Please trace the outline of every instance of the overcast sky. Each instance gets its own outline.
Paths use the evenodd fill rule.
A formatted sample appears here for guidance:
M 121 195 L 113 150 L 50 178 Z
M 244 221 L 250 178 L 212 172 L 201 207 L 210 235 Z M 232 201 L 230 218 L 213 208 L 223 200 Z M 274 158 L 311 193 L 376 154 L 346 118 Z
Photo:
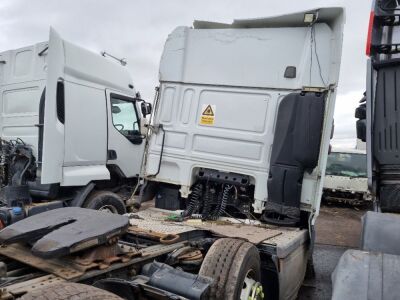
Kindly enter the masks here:
M 126 57 L 136 88 L 141 92 L 143 99 L 152 99 L 158 80 L 158 65 L 164 43 L 169 33 L 176 27 L 182 25 L 190 26 L 195 19 L 230 23 L 233 19 L 262 17 L 320 7 L 335 6 L 342 6 L 346 8 L 346 20 L 342 62 L 335 116 L 335 126 L 334 145 L 341 147 L 355 147 L 355 127 L 354 110 L 365 89 L 366 63 L 365 44 L 371 0 L 288 0 L 284 1 L 264 0 L 133 0 L 34 0 L 0 0 L 0 52 L 25 46 L 38 42 L 48 40 L 49 26 L 53 26 L 65 39 L 97 52 L 105 50 L 119 57 Z

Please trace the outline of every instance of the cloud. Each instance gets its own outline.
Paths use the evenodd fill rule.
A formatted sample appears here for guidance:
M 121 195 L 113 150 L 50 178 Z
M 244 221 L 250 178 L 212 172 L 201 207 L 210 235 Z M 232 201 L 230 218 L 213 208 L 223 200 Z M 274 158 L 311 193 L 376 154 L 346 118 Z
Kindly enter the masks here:
M 130 0 L 90 0 L 70 1 L 38 0 L 34 1 L 14 0 L 1 0 L 0 5 L 0 51 L 21 47 L 48 39 L 49 26 L 55 27 L 65 39 L 97 52 L 105 50 L 117 56 L 126 58 L 136 86 L 145 99 L 152 99 L 158 80 L 158 65 L 164 43 L 168 35 L 175 27 L 183 25 L 190 26 L 195 19 L 223 22 L 230 22 L 234 19 L 261 17 L 327 6 L 344 6 L 347 10 L 347 23 L 345 29 L 344 43 L 336 113 L 336 132 L 334 142 L 355 140 L 354 110 L 365 88 L 365 60 L 364 49 L 371 1 L 359 0 L 305 0 L 287 1 L 257 0 L 248 1 L 242 0 Z

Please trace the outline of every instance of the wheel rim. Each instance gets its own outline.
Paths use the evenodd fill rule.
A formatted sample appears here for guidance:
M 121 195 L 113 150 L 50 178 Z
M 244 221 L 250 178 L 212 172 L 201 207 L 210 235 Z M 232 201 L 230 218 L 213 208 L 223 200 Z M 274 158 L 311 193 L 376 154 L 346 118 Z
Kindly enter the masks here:
M 253 270 L 249 270 L 247 273 L 242 286 L 242 289 L 240 297 L 241 300 L 260 300 L 264 299 L 264 294 L 263 289 L 261 283 L 252 278 L 255 276 Z
M 114 206 L 110 205 L 104 205 L 102 206 L 97 210 L 106 212 L 111 213 L 116 213 L 114 214 L 118 213 L 117 209 Z

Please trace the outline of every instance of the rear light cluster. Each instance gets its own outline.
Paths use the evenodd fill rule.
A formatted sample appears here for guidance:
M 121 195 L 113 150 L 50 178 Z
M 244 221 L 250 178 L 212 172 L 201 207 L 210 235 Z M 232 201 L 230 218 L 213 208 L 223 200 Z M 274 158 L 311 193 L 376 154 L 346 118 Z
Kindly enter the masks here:
M 367 36 L 366 49 L 366 55 L 369 56 L 371 55 L 372 37 L 372 33 L 374 22 L 375 14 L 373 9 L 370 13 L 370 16 L 368 30 Z

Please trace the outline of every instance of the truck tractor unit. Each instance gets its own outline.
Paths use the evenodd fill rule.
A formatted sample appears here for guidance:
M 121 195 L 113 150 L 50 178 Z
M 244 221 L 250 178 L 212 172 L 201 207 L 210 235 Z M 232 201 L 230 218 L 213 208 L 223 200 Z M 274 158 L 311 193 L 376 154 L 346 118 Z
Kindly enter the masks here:
M 120 214 L 126 212 L 126 204 L 116 192 L 127 184 L 131 186 L 139 175 L 144 146 L 144 134 L 141 130 L 145 116 L 150 113 L 151 105 L 144 102 L 134 88 L 131 77 L 126 68 L 118 63 L 65 41 L 51 28 L 49 42 L 0 53 L 0 148 L 0 180 L 4 206 L 0 211 L 3 226 L 9 224 L 22 217 L 51 209 L 67 206 L 80 206 L 111 211 Z
M 159 81 L 153 105 L 146 103 L 137 96 L 126 70 L 119 65 L 64 41 L 51 29 L 49 44 L 40 44 L 23 51 L 1 53 L 0 77 L 2 81 L 25 80 L 36 74 L 42 78 L 20 86 L 2 83 L 2 103 L 1 126 L 4 152 L 3 177 L 8 202 L 4 208 L 10 221 L 0 234 L 0 261 L 4 263 L 0 299 L 14 299 L 21 296 L 36 299 L 64 289 L 89 296 L 101 292 L 75 284 L 82 283 L 101 288 L 127 299 L 295 299 L 311 262 L 315 234 L 314 226 L 319 210 L 332 127 L 341 56 L 344 19 L 344 9 L 332 7 L 267 18 L 235 20 L 230 24 L 195 21 L 192 27 L 178 27 L 168 36 L 160 62 Z M 76 207 L 66 207 L 33 215 L 29 209 L 54 206 L 79 206 L 114 211 L 115 206 L 106 199 L 116 198 L 114 191 L 138 176 L 141 186 L 138 198 L 130 197 L 137 209 L 143 201 L 155 198 L 155 207 L 143 208 L 127 217 Z M 100 206 L 86 204 L 98 194 Z M 69 200 L 63 200 L 64 190 L 76 195 Z M 44 202 L 23 201 L 29 196 Z M 145 126 L 145 116 L 150 113 L 149 123 Z M 29 217 L 21 220 L 27 208 Z M 17 73 L 12 77 L 3 76 L 11 72 Z M 102 299 L 114 299 L 108 294 Z M 31 65 L 29 73 L 24 64 Z
M 148 183 L 157 184 L 156 207 L 166 209 L 184 209 L 184 216 L 194 215 L 204 219 L 213 219 L 223 215 L 245 218 L 259 218 L 264 222 L 276 225 L 308 227 L 318 214 L 333 119 L 333 113 L 341 55 L 343 20 L 342 8 L 332 9 L 321 9 L 309 14 L 301 14 L 288 18 L 277 18 L 237 20 L 230 24 L 195 21 L 193 27 L 178 27 L 170 35 L 165 45 L 160 64 L 160 85 L 157 98 L 154 104 L 154 117 L 144 164 L 144 176 Z

